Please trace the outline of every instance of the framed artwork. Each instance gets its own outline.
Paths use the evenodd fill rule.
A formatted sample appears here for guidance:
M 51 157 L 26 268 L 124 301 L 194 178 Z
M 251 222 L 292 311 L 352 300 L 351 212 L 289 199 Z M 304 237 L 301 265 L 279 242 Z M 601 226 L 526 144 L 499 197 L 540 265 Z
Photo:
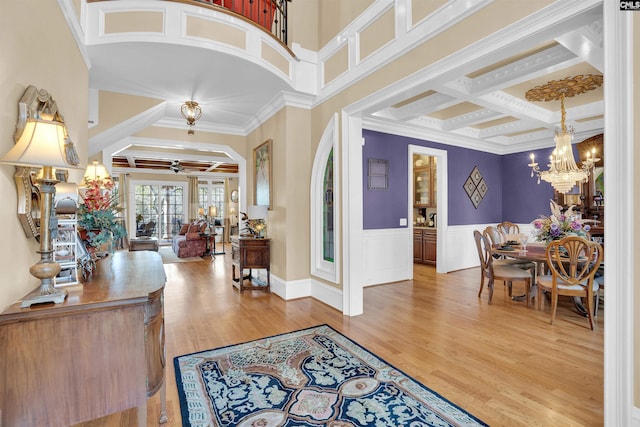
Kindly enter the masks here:
M 253 151 L 254 177 L 254 205 L 261 206 L 268 206 L 268 210 L 272 208 L 272 140 L 269 139 L 257 147 Z

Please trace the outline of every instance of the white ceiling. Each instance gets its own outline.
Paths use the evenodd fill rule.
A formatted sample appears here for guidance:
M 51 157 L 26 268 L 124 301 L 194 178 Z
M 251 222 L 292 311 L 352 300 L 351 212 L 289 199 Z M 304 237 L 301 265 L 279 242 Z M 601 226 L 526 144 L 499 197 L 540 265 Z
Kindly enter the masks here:
M 498 153 L 506 153 L 551 146 L 554 131 L 560 124 L 560 102 L 529 102 L 524 98 L 527 90 L 550 81 L 582 74 L 603 74 L 603 39 L 601 7 L 594 7 L 541 31 L 510 43 L 484 56 L 471 58 L 439 74 L 429 70 L 424 77 L 417 73 L 402 86 L 382 96 L 364 112 L 365 122 L 372 123 L 373 128 L 392 129 L 399 126 L 432 135 L 450 135 L 472 148 Z M 229 54 L 190 47 L 151 43 L 116 43 L 88 47 L 91 63 L 90 88 L 149 97 L 166 101 L 168 106 L 157 124 L 187 129 L 179 111 L 180 104 L 188 99 L 196 100 L 202 107 L 203 115 L 194 129 L 242 135 L 254 124 L 262 110 L 285 91 L 294 92 L 284 81 L 255 64 Z M 601 133 L 604 126 L 603 87 L 566 101 L 567 123 L 576 129 L 576 142 Z M 148 158 L 168 156 L 159 148 L 148 154 Z M 221 153 L 213 152 L 202 156 L 214 156 L 219 162 Z M 136 146 L 128 150 L 141 151 Z

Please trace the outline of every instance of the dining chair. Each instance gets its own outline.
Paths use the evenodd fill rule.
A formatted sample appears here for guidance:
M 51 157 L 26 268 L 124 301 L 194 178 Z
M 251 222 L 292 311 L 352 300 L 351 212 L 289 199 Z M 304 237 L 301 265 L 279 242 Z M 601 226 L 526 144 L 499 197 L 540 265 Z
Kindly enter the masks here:
M 562 239 L 550 242 L 547 246 L 546 252 L 547 264 L 552 274 L 538 276 L 537 304 L 540 311 L 543 302 L 542 291 L 548 291 L 551 296 L 551 319 L 549 323 L 553 324 L 556 316 L 558 297 L 561 296 L 583 297 L 590 327 L 593 331 L 594 324 L 592 304 L 594 304 L 594 297 L 599 296 L 599 285 L 594 277 L 602 262 L 603 256 L 602 245 L 577 236 L 569 236 Z
M 520 234 L 519 226 L 509 221 L 504 221 L 496 225 L 498 231 L 503 237 L 504 241 L 513 240 Z
M 504 281 L 508 287 L 509 296 L 512 296 L 512 282 L 517 281 L 523 282 L 525 286 L 525 300 L 528 307 L 530 302 L 531 274 L 527 271 L 512 265 L 496 262 L 493 257 L 491 243 L 489 237 L 477 230 L 474 230 L 474 237 L 480 262 L 481 276 L 480 288 L 478 295 L 480 299 L 484 286 L 485 278 L 487 281 L 487 286 L 489 290 L 488 304 L 492 303 L 493 290 L 495 281 Z

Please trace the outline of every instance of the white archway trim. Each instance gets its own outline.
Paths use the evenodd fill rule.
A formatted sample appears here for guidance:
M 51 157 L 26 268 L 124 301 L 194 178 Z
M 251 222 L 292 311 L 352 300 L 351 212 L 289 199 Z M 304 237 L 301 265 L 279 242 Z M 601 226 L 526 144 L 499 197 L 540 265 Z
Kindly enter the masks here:
M 352 115 L 343 109 L 342 118 L 342 143 L 341 147 L 343 184 L 341 197 L 342 203 L 342 221 L 343 272 L 342 276 L 343 294 L 343 315 L 354 316 L 362 314 L 364 305 L 363 296 L 364 270 L 364 257 L 363 202 L 362 187 L 363 183 L 362 172 L 362 149 L 363 143 L 361 114 L 357 113 Z
M 112 156 L 125 149 L 131 146 L 168 147 L 174 148 L 185 146 L 185 142 L 178 140 L 159 139 L 129 136 L 121 139 L 111 144 L 102 151 L 102 162 L 110 169 Z M 241 154 L 229 146 L 225 145 L 194 142 L 189 142 L 189 149 L 198 149 L 223 152 L 227 154 L 230 158 L 238 163 L 238 177 L 239 195 L 239 211 L 246 211 L 247 206 L 246 199 L 246 175 L 247 161 Z
M 447 245 L 448 213 L 448 164 L 447 151 L 433 148 L 410 144 L 408 147 L 408 181 L 409 185 L 408 192 L 410 196 L 408 202 L 408 212 L 413 212 L 413 190 L 412 186 L 413 180 L 413 154 L 419 154 L 437 157 L 437 168 L 436 172 L 437 178 L 437 197 L 436 202 L 437 206 L 438 220 L 436 232 L 437 236 L 436 271 L 439 273 L 448 273 L 447 263 L 445 258 Z M 410 233 L 410 239 L 413 239 L 413 233 Z M 408 242 L 408 246 L 411 247 L 411 242 Z
M 338 241 L 339 219 L 339 194 L 338 169 L 339 165 L 337 153 L 338 145 L 338 114 L 336 113 L 330 120 L 323 133 L 315 155 L 311 177 L 310 199 L 311 239 L 311 274 L 334 283 L 339 283 L 338 275 L 340 262 L 340 254 Z M 328 159 L 332 149 L 334 153 L 333 159 L 334 207 L 333 213 L 334 233 L 334 262 L 324 261 L 323 252 L 323 221 L 324 177 Z
M 634 308 L 638 301 L 633 292 L 637 281 L 634 257 L 634 239 L 639 235 L 635 229 L 634 206 L 639 202 L 634 183 L 634 124 L 637 120 L 634 113 L 634 60 L 639 55 L 633 44 L 634 38 L 633 12 L 619 11 L 617 2 L 604 2 L 604 42 L 606 77 L 606 84 L 604 88 L 605 110 L 605 135 L 604 154 L 607 164 L 605 171 L 605 189 L 608 209 L 604 220 L 607 256 L 606 267 L 606 281 L 614 286 L 605 287 L 606 309 L 606 321 L 604 327 L 604 426 L 640 426 L 640 409 L 634 405 L 634 384 L 638 376 L 636 371 L 638 355 L 634 353 L 635 334 L 634 329 L 638 314 Z

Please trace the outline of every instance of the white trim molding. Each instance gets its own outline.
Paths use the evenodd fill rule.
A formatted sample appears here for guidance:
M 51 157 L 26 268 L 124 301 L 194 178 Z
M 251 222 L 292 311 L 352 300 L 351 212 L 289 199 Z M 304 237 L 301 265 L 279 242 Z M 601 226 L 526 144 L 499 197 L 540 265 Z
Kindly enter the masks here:
M 323 133 L 315 155 L 311 176 L 310 201 L 311 246 L 310 250 L 311 258 L 310 262 L 312 275 L 334 283 L 339 283 L 338 273 L 340 270 L 340 252 L 339 237 L 340 223 L 339 219 L 340 199 L 339 172 L 338 139 L 339 125 L 337 112 L 330 120 Z M 323 212 L 324 202 L 324 177 L 329 156 L 333 149 L 334 154 L 333 159 L 333 201 L 334 205 L 333 210 L 334 258 L 333 262 L 326 261 L 323 256 L 324 230 Z
M 605 217 L 605 234 L 607 249 L 607 282 L 614 285 L 605 287 L 606 317 L 604 336 L 604 425 L 613 427 L 640 425 L 638 410 L 634 405 L 634 386 L 638 376 L 636 370 L 638 355 L 633 353 L 636 339 L 633 328 L 639 314 L 636 309 L 637 302 L 633 292 L 638 282 L 635 259 L 635 243 L 638 233 L 635 229 L 634 207 L 638 202 L 638 196 L 635 192 L 634 165 L 636 158 L 634 151 L 634 125 L 636 121 L 634 107 L 638 102 L 634 97 L 634 57 L 639 55 L 633 45 L 634 13 L 619 10 L 618 2 L 604 2 L 604 41 L 606 81 L 604 88 L 605 110 L 605 132 L 608 143 L 604 145 L 604 153 L 607 163 L 605 170 L 605 191 L 609 208 Z

